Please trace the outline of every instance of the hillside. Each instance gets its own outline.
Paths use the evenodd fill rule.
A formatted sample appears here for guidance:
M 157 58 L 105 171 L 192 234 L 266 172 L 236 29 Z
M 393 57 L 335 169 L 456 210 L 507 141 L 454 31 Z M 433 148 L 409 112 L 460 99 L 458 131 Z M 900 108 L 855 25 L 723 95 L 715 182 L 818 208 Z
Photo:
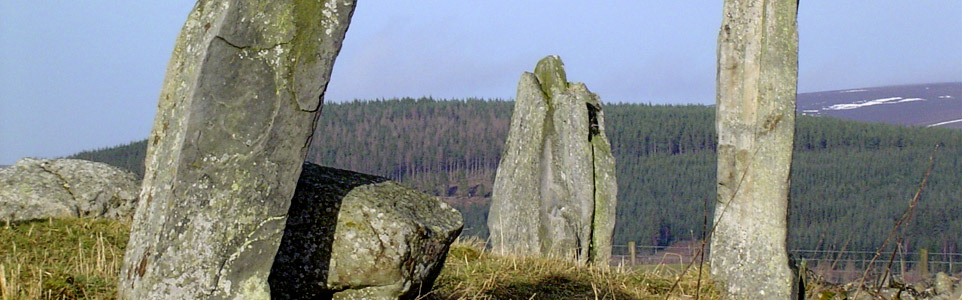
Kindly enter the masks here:
M 794 163 L 791 211 L 791 248 L 838 250 L 850 238 L 848 250 L 875 250 L 914 194 L 935 145 L 942 145 L 935 155 L 936 164 L 914 218 L 905 231 L 908 250 L 924 247 L 942 252 L 957 251 L 962 245 L 962 208 L 957 204 L 962 196 L 962 132 L 953 129 L 908 127 L 855 122 L 799 115 Z M 513 102 L 472 100 L 441 101 L 425 98 L 325 104 L 308 159 L 319 164 L 385 176 L 442 197 L 460 209 L 466 218 L 465 234 L 484 237 L 487 200 L 508 127 Z M 667 245 L 680 240 L 700 239 L 705 206 L 713 204 L 715 171 L 713 109 L 707 106 L 659 106 L 635 104 L 611 104 L 604 106 L 609 136 L 617 162 L 619 192 L 618 217 L 614 242 L 620 245 L 632 240 L 644 245 Z M 77 157 L 107 162 L 141 172 L 145 143 L 137 142 L 129 145 L 81 153 Z
M 875 87 L 799 94 L 797 98 L 798 112 L 806 115 L 829 116 L 843 119 L 914 126 L 940 127 L 962 129 L 962 81 L 952 83 L 940 83 Z

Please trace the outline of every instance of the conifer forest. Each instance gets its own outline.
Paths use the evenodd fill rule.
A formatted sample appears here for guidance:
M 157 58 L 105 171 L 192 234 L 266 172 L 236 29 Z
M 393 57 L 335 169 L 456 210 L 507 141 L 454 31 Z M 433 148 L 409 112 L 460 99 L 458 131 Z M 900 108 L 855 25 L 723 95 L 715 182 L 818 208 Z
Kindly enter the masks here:
M 942 252 L 958 252 L 962 241 L 956 233 L 962 232 L 962 173 L 962 131 L 942 128 L 907 127 L 798 115 L 791 186 L 789 244 L 790 249 L 835 250 L 844 246 L 851 250 L 874 250 L 881 245 L 918 190 L 932 156 L 934 166 L 909 223 L 902 226 L 901 241 L 907 251 L 924 248 Z M 444 199 L 462 212 L 465 223 L 464 235 L 485 238 L 488 200 L 512 113 L 513 102 L 504 100 L 405 98 L 324 104 L 307 160 L 326 166 L 385 176 Z M 676 242 L 703 238 L 706 214 L 710 215 L 715 197 L 715 149 L 714 110 L 713 106 L 677 105 L 604 104 L 607 131 L 616 161 L 618 185 L 617 221 L 613 244 L 625 244 L 631 240 L 643 245 L 666 246 Z M 78 153 L 72 157 L 104 162 L 131 170 L 142 176 L 146 141 L 137 141 L 130 144 Z

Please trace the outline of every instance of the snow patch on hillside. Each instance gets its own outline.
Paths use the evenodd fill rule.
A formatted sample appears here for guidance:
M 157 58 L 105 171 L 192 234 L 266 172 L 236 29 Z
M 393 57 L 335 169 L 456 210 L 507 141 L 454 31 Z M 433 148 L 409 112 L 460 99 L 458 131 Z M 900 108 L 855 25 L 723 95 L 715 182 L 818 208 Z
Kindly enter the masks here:
M 925 126 L 928 127 L 932 127 L 944 125 L 953 123 L 962 122 L 962 119 L 957 119 L 959 120 L 953 120 L 942 122 L 937 123 Z
M 836 104 L 822 109 L 825 110 L 844 110 L 855 109 L 868 106 L 886 104 L 891 104 L 907 102 L 918 101 L 926 101 L 922 98 L 913 98 L 893 97 L 885 98 L 879 99 L 858 101 L 854 103 Z

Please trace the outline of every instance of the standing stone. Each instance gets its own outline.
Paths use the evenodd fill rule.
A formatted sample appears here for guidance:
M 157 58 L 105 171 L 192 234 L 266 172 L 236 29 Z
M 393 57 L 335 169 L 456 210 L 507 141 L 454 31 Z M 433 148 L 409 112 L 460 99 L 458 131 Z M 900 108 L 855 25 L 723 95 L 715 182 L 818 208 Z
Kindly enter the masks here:
M 320 108 L 335 57 L 339 51 L 355 5 L 351 0 L 211 0 L 196 2 L 176 42 L 159 99 L 158 111 L 149 140 L 145 176 L 121 273 L 119 299 L 269 299 L 268 275 L 283 232 L 288 209 Z
M 797 68 L 797 0 L 726 0 L 719 38 L 717 81 L 716 128 L 718 133 L 717 196 L 714 217 L 717 227 L 711 240 L 711 272 L 730 299 L 790 299 L 793 281 L 786 248 L 791 159 L 793 149 Z
M 611 251 L 611 237 L 613 233 L 617 189 L 613 156 L 604 129 L 604 118 L 599 97 L 589 91 L 583 83 L 568 83 L 561 60 L 556 56 L 549 56 L 538 62 L 534 73 L 522 73 L 509 132 L 495 180 L 488 220 L 491 243 L 497 251 L 518 255 L 539 255 L 565 257 L 583 263 L 606 265 Z

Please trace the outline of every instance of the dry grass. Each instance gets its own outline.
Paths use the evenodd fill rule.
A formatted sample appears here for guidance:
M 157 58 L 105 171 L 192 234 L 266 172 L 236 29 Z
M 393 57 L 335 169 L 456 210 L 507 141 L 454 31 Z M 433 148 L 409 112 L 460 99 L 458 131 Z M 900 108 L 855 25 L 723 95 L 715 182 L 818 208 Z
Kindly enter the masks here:
M 53 219 L 12 224 L 8 226 L 0 225 L 0 271 L 0 300 L 25 299 L 115 299 L 116 275 L 119 270 L 129 231 L 129 223 L 106 220 L 77 219 Z M 620 268 L 591 268 L 555 259 L 502 256 L 485 252 L 482 242 L 475 240 L 455 242 L 451 249 L 444 268 L 436 282 L 434 291 L 421 298 L 426 300 L 445 299 L 666 299 L 666 294 L 678 274 L 678 266 L 648 266 L 634 269 Z M 697 272 L 688 272 L 669 299 L 694 299 Z M 703 280 L 700 293 L 701 299 L 720 299 L 719 293 Z
M 435 291 L 422 298 L 431 300 L 442 299 L 666 299 L 666 295 L 679 272 L 670 266 L 649 266 L 645 269 L 611 268 L 594 268 L 554 259 L 504 256 L 485 252 L 482 241 L 469 240 L 452 244 L 446 264 L 437 282 Z M 668 299 L 695 299 L 697 272 L 691 272 L 682 278 L 680 286 Z M 720 299 L 718 292 L 703 279 L 700 299 Z
M 0 225 L 0 289 L 0 299 L 6 300 L 17 299 L 114 299 L 115 283 L 128 237 L 129 225 L 123 222 L 85 219 L 54 219 L 49 220 Z

